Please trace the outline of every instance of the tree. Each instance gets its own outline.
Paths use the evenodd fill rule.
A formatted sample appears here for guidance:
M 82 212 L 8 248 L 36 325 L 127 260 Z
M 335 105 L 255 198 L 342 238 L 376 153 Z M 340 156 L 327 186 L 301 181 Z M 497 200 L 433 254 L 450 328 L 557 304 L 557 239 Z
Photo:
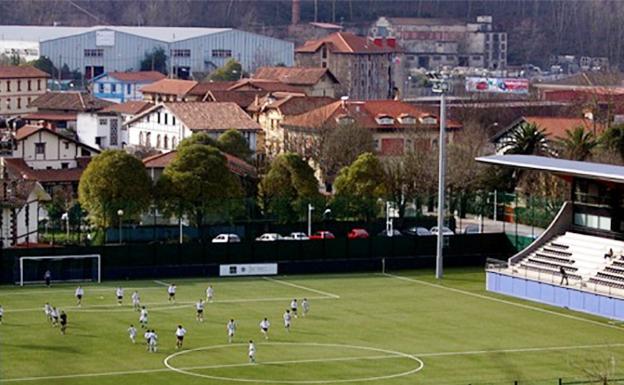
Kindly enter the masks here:
M 240 63 L 234 59 L 231 59 L 226 62 L 224 66 L 220 67 L 210 74 L 209 79 L 213 81 L 233 81 L 241 79 L 243 76 L 243 72 L 242 67 Z
M 195 132 L 191 136 L 184 139 L 180 142 L 177 148 L 179 150 L 187 146 L 198 144 L 215 147 L 215 148 L 219 148 L 219 144 L 217 140 L 213 139 L 210 135 L 204 132 Z
M 222 151 L 240 158 L 244 160 L 249 160 L 253 153 L 249 147 L 247 141 L 241 133 L 237 130 L 233 129 L 230 129 L 220 135 L 217 141 L 219 147 Z
M 560 157 L 573 160 L 584 161 L 591 157 L 593 151 L 598 144 L 593 134 L 585 129 L 584 127 L 577 127 L 571 130 L 566 130 L 565 137 L 560 140 L 558 144 L 560 149 L 559 153 Z
M 35 60 L 29 63 L 40 70 L 47 73 L 51 76 L 53 77 L 57 77 L 58 75 L 58 71 L 52 62 L 49 58 L 45 56 L 42 56 Z
M 151 199 L 151 181 L 141 161 L 123 151 L 117 150 L 107 150 L 93 158 L 82 175 L 79 184 L 79 202 L 88 212 L 93 223 L 102 227 L 110 226 L 116 222 L 118 217 L 118 210 L 123 210 L 125 218 L 136 218 L 149 206 Z
M 339 173 L 334 185 L 336 191 L 332 205 L 336 213 L 342 214 L 342 216 L 350 218 L 359 218 L 367 220 L 367 221 L 376 216 L 378 209 L 378 200 L 384 197 L 386 193 L 384 182 L 384 172 L 382 164 L 374 154 L 370 153 L 364 153 L 359 156 L 351 165 L 342 169 Z
M 369 153 L 373 151 L 373 137 L 372 132 L 368 129 L 360 127 L 354 124 L 348 124 L 330 128 L 321 128 L 318 146 L 318 153 L 315 158 L 320 166 L 324 176 L 328 182 L 332 182 L 341 169 L 351 164 L 363 153 Z
M 516 129 L 512 131 L 510 137 L 505 144 L 505 154 L 538 155 L 549 155 L 553 153 L 549 146 L 548 135 L 545 131 L 534 124 L 524 123 Z
M 153 50 L 145 53 L 144 59 L 140 62 L 140 69 L 143 71 L 157 71 L 167 75 L 168 71 L 167 62 L 168 59 L 164 49 L 161 47 L 156 47 L 152 49 Z
M 167 213 L 174 213 L 178 216 L 187 215 L 192 222 L 201 229 L 205 221 L 212 215 L 217 220 L 225 218 L 230 219 L 237 214 L 241 206 L 242 190 L 239 180 L 228 170 L 226 159 L 217 148 L 209 145 L 194 143 L 178 147 L 175 158 L 165 169 L 157 185 L 159 206 Z
M 261 207 L 266 215 L 275 217 L 278 221 L 284 223 L 297 221 L 305 216 L 307 204 L 312 204 L 316 207 L 322 207 L 322 197 L 318 190 L 318 181 L 314 175 L 314 170 L 298 154 L 292 153 L 279 154 L 271 163 L 268 172 L 263 177 L 259 185 L 259 202 Z
M 624 161 L 624 125 L 618 125 L 616 126 L 611 126 L 604 132 L 600 138 L 600 143 L 605 149 L 610 150 L 620 155 L 620 161 Z

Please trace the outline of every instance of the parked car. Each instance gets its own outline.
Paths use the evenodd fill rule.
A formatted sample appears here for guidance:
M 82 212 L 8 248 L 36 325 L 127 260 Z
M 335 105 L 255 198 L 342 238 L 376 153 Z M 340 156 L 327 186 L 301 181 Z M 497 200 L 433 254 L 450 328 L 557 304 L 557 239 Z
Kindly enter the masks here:
M 255 239 L 257 241 L 274 241 L 281 240 L 282 238 L 282 236 L 280 234 L 276 233 L 265 233 Z
M 430 231 L 426 228 L 422 227 L 413 227 L 406 229 L 403 231 L 405 234 L 417 236 L 427 236 L 432 235 Z
M 347 237 L 350 239 L 364 239 L 369 238 L 369 234 L 365 229 L 359 228 L 355 228 L 348 232 Z
M 442 234 L 445 235 L 454 235 L 455 233 L 449 228 L 445 226 L 444 226 L 442 230 Z M 430 229 L 430 233 L 433 235 L 437 235 L 438 233 L 438 228 L 439 227 L 435 226 Z
M 230 233 L 226 233 L 228 234 L 220 234 L 216 236 L 216 237 L 212 239 L 212 243 L 240 243 L 241 241 L 240 237 L 236 234 Z
M 316 231 L 316 232 L 312 234 L 309 238 L 311 240 L 329 239 L 333 239 L 335 238 L 334 234 L 328 231 Z
M 479 225 L 473 224 L 472 225 L 468 225 L 464 228 L 463 233 L 466 234 L 477 234 L 481 233 L 481 230 Z
M 283 238 L 286 240 L 308 240 L 309 238 L 306 233 L 300 232 L 293 232 L 288 236 Z
M 404 235 L 399 231 L 400 230 L 394 229 L 389 233 L 388 234 L 387 230 L 384 230 L 379 233 L 378 236 L 387 237 L 391 237 L 400 236 Z

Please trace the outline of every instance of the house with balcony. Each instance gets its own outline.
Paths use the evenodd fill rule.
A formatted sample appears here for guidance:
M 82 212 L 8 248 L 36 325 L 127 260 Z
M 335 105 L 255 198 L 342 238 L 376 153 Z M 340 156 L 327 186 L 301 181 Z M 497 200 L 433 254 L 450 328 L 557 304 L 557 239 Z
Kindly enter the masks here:
M 94 78 L 92 82 L 92 92 L 95 97 L 117 103 L 122 103 L 128 101 L 136 101 L 144 99 L 141 90 L 142 87 L 160 80 L 164 79 L 166 76 L 159 72 L 155 71 L 139 71 L 137 72 L 112 72 L 104 73 Z

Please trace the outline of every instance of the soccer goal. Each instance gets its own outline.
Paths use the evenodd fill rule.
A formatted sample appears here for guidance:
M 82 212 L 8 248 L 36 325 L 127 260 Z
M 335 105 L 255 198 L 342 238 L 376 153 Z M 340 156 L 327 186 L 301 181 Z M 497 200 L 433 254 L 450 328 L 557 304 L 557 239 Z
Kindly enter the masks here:
M 51 282 L 86 281 L 101 282 L 101 260 L 100 255 L 95 254 L 93 255 L 37 256 L 25 256 L 19 258 L 19 286 L 30 283 L 40 283 L 44 281 L 44 276 L 47 271 L 51 272 Z

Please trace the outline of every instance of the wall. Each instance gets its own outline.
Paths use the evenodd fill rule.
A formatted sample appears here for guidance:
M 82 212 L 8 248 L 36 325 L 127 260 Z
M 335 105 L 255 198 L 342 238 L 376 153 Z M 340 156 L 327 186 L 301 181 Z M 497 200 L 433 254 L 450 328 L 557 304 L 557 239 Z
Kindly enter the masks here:
M 128 143 L 128 131 L 124 126 L 120 115 L 108 113 L 109 114 L 87 113 L 79 113 L 77 116 L 77 134 L 80 142 L 92 147 L 104 149 L 109 148 L 122 148 L 124 143 Z M 112 121 L 117 121 L 117 139 L 116 143 L 111 143 L 111 129 Z M 101 137 L 99 146 L 96 142 L 97 137 Z
M 62 163 L 67 163 L 67 168 L 71 168 L 76 167 L 76 157 L 82 156 L 81 147 L 74 142 L 68 140 L 64 140 L 58 136 L 45 130 L 42 130 L 24 139 L 17 142 L 17 148 L 13 153 L 13 157 L 22 158 L 31 167 L 35 169 L 44 169 L 49 168 L 58 169 L 62 168 Z M 45 143 L 45 154 L 35 154 L 35 143 Z
M 191 131 L 186 129 L 178 118 L 173 125 L 173 119 L 174 115 L 164 107 L 150 113 L 139 120 L 132 123 L 127 126 L 128 136 L 128 144 L 133 146 L 146 145 L 140 143 L 140 135 L 142 131 L 145 140 L 147 133 L 151 133 L 150 143 L 152 147 L 162 150 L 170 150 L 176 148 L 173 144 L 175 138 L 176 145 L 183 139 L 191 135 Z M 156 147 L 158 134 L 161 136 L 161 147 Z M 167 148 L 165 148 L 164 137 L 167 136 L 168 142 Z M 167 114 L 167 124 L 164 123 L 164 114 Z M 160 123 L 158 123 L 158 114 L 160 114 Z
M 37 111 L 36 107 L 28 107 L 29 103 L 46 92 L 47 83 L 45 78 L 21 78 L 19 79 L 0 79 L 0 115 L 15 115 Z M 30 91 L 28 86 L 30 81 Z

